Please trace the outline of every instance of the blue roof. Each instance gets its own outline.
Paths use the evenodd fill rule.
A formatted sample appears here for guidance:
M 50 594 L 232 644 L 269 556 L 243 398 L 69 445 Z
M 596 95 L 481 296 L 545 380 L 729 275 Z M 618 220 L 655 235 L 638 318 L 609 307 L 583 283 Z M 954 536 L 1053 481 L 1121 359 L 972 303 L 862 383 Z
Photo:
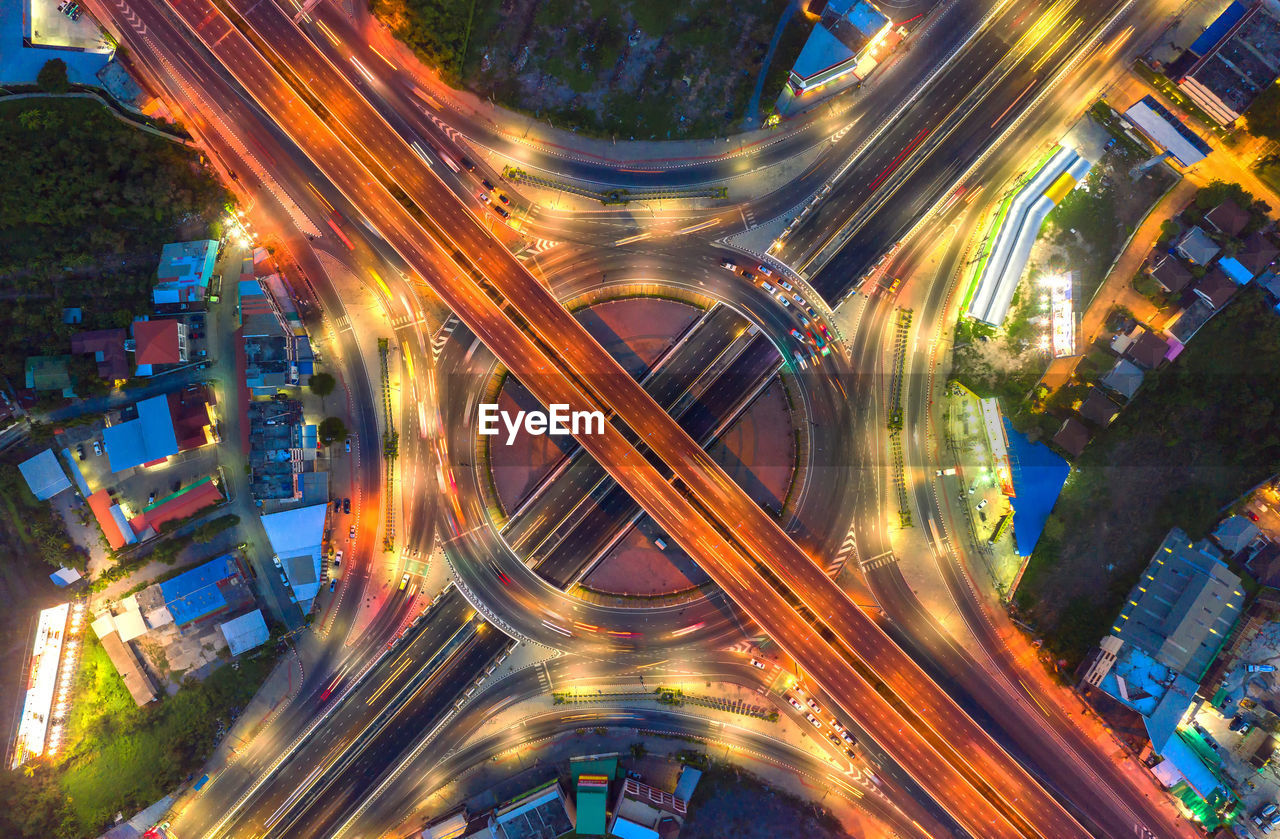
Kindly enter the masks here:
M 847 46 L 819 24 L 814 28 L 793 66 L 792 75 L 806 81 L 847 62 L 852 62 L 856 56 Z
M 167 397 L 162 395 L 137 402 L 138 418 L 105 428 L 103 437 L 111 470 L 115 472 L 159 460 L 178 453 L 178 447 Z
M 1203 56 L 1209 52 L 1245 14 L 1248 10 L 1247 6 L 1237 0 L 1229 5 L 1219 16 L 1193 43 L 1190 50 L 1199 56 Z
M 701 771 L 686 765 L 682 770 L 673 795 L 679 799 L 688 802 L 700 780 L 702 774 Z
M 844 16 L 864 35 L 869 39 L 879 33 L 889 21 L 880 11 L 870 4 L 865 2 L 857 2 Z
M 161 591 L 168 609 L 177 625 L 181 626 L 213 613 L 227 606 L 226 600 L 215 584 L 234 575 L 235 571 L 234 561 L 229 553 L 194 568 L 170 580 L 160 583 Z
M 1005 417 L 1003 421 L 1009 442 L 1009 455 L 1015 495 L 1011 502 L 1014 511 L 1013 524 L 1018 554 L 1028 556 L 1033 552 L 1070 470 L 1068 463 L 1042 443 L 1032 443 L 1021 433 L 1017 432 Z
M 1171 737 L 1160 755 L 1171 761 L 1178 770 L 1202 798 L 1208 799 L 1221 784 L 1215 774 L 1203 762 L 1183 738 L 1179 735 Z
M 1227 257 L 1219 260 L 1218 265 L 1224 273 L 1239 285 L 1244 285 L 1251 281 L 1253 276 L 1249 270 L 1233 257 Z

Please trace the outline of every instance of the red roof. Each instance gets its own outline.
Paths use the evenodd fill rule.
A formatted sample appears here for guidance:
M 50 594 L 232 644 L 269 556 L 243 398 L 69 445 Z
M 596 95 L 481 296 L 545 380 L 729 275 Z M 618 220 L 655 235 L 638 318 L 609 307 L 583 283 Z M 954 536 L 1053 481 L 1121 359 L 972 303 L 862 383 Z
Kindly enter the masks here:
M 216 399 L 211 389 L 203 385 L 196 384 L 168 394 L 167 398 L 174 429 L 180 452 L 203 446 L 212 442 L 208 405 L 216 404 Z
M 134 531 L 140 533 L 150 527 L 159 532 L 161 526 L 166 522 L 185 518 L 222 500 L 221 493 L 211 481 L 205 481 L 129 520 L 130 525 Z
M 176 364 L 181 362 L 178 322 L 174 320 L 156 320 L 152 321 L 134 321 L 133 332 L 136 344 L 135 355 L 135 362 L 140 365 L 145 364 Z
M 112 549 L 118 549 L 126 544 L 126 540 L 111 512 L 112 502 L 106 490 L 101 489 L 88 497 L 87 501 L 107 539 Z

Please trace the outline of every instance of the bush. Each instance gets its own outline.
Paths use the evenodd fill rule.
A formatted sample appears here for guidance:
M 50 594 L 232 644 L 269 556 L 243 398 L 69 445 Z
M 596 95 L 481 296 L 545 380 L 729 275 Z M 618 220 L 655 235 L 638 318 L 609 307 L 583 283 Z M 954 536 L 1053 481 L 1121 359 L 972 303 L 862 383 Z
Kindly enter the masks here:
M 44 64 L 37 76 L 36 82 L 38 87 L 46 93 L 57 94 L 69 92 L 71 87 L 65 62 L 60 59 L 51 59 Z

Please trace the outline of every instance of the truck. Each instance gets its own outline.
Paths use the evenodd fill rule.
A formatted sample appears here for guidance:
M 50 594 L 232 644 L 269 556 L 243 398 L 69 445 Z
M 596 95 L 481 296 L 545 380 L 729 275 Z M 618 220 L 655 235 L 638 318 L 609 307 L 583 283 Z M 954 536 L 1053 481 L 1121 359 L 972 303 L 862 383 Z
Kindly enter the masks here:
M 194 791 L 200 791 L 205 784 L 209 781 L 209 774 L 204 774 L 194 783 L 193 788 Z
M 1247 666 L 1248 673 L 1268 673 L 1275 672 L 1276 668 L 1275 665 L 1267 664 L 1251 664 Z
M 953 476 L 957 474 L 957 467 L 953 467 L 949 468 L 936 470 L 935 475 L 940 477 L 941 476 Z

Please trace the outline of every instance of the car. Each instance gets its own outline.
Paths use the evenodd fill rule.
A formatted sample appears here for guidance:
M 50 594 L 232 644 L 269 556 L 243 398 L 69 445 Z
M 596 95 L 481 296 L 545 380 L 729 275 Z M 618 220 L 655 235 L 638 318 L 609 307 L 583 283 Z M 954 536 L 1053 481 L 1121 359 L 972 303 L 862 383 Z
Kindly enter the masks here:
M 475 164 L 468 158 L 462 157 L 459 161 L 463 168 L 470 172 L 474 172 L 476 168 Z
M 1111 136 L 1105 144 L 1105 148 L 1112 148 L 1116 143 L 1116 138 Z
M 1274 803 L 1269 803 L 1262 808 L 1260 815 L 1266 818 L 1272 817 L 1277 811 L 1277 804 L 1273 802 Z
M 501 193 L 497 193 L 498 198 L 503 204 L 510 205 L 510 198 L 506 195 Z
M 350 514 L 350 498 L 344 498 L 342 504 L 343 514 Z
M 488 195 L 484 193 L 481 193 L 476 196 L 482 203 L 487 205 L 491 204 L 491 200 Z
M 334 498 L 334 512 L 340 512 L 342 507 L 342 499 Z
M 345 451 L 350 454 L 351 448 L 351 442 L 348 438 L 345 442 Z
M 94 439 L 93 444 L 94 454 L 100 456 L 102 455 L 103 451 L 100 441 Z
M 988 503 L 988 499 L 982 499 L 976 506 L 976 510 L 982 510 L 986 507 Z
M 334 592 L 338 581 L 337 578 L 331 580 L 329 588 L 329 592 Z
M 349 539 L 354 540 L 356 537 L 356 525 L 351 525 L 349 532 Z
M 1257 513 L 1251 510 L 1246 511 L 1246 515 L 1251 521 L 1255 522 L 1259 521 L 1259 517 Z
M 894 279 L 888 289 L 888 293 L 892 294 L 898 291 L 903 281 L 904 280 L 900 277 Z
M 837 719 L 833 718 L 829 721 L 829 725 L 837 732 L 842 733 L 845 731 L 845 728 Z
M 1280 812 L 1271 817 L 1269 825 L 1269 829 L 1273 829 L 1280 826 Z
M 804 343 L 804 336 L 794 328 L 790 330 L 790 335 L 798 341 Z
M 821 722 L 812 714 L 806 712 L 805 717 L 815 728 L 821 728 Z
M 399 586 L 398 591 L 404 591 L 409 583 L 410 578 L 410 574 L 407 571 L 402 577 Z
M 776 299 L 784 308 L 789 308 L 791 304 L 784 296 L 779 295 Z
M 493 208 L 499 215 L 505 219 L 510 217 L 510 213 L 504 208 L 500 206 L 494 205 Z
M 77 447 L 77 451 L 78 459 L 83 460 L 85 457 L 85 450 L 83 444 L 79 444 Z
M 751 272 L 744 269 L 741 273 L 743 278 L 749 281 L 755 281 L 755 275 Z
M 806 704 L 816 713 L 821 713 L 822 709 L 811 696 L 806 699 Z
M 278 555 L 273 555 L 272 559 L 274 565 L 278 568 L 282 568 L 282 564 L 280 559 Z
M 854 737 L 847 731 L 842 730 L 840 733 L 843 740 L 851 745 L 856 745 L 856 741 Z
M 156 496 L 156 492 L 152 491 L 149 495 L 147 503 L 149 505 L 154 503 Z
M 752 666 L 762 670 L 766 669 L 766 664 L 754 658 L 752 658 L 751 661 Z
M 850 758 L 856 758 L 856 752 L 852 749 L 846 749 L 845 751 L 846 755 Z
M 829 733 L 828 738 L 832 743 L 838 747 L 843 747 L 843 743 L 837 735 L 833 733 Z
M 794 287 L 788 282 L 784 280 L 779 280 L 779 285 L 784 289 L 788 291 L 793 291 Z
M 343 550 L 338 550 L 335 555 L 333 561 L 333 567 L 339 567 L 343 557 Z
M 762 264 L 758 266 L 759 273 L 765 276 L 771 277 L 774 276 L 774 272 L 768 267 Z
M 798 710 L 803 710 L 802 705 L 797 701 L 795 697 L 788 695 L 787 698 L 788 703 Z
M 798 294 L 792 294 L 792 299 L 797 303 L 803 305 L 805 300 Z
M 486 178 L 483 178 L 481 182 L 486 189 L 491 191 L 495 189 L 494 185 Z
M 732 271 L 736 271 L 737 267 L 738 267 L 736 263 L 728 259 L 722 259 L 720 262 L 720 266 L 725 269 Z
M 771 285 L 767 282 L 762 282 L 760 287 L 770 294 L 776 293 L 776 289 Z

